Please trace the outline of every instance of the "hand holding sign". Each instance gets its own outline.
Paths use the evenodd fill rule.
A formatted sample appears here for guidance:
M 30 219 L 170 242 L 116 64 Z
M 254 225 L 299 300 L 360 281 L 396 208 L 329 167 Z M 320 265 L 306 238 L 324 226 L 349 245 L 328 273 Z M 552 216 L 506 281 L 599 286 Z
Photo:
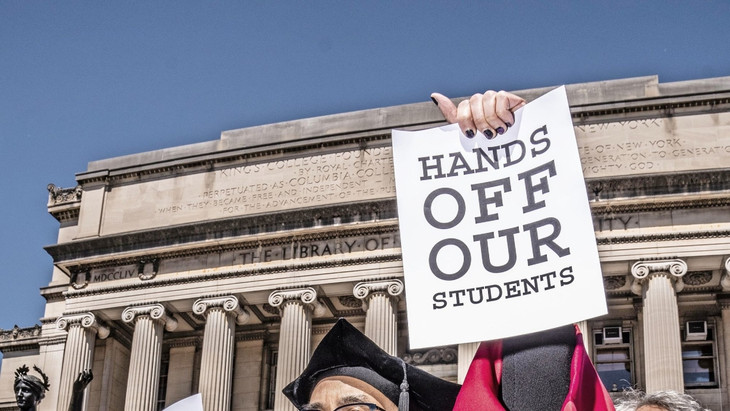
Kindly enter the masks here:
M 536 100 L 514 114 L 514 124 L 498 140 L 472 139 L 462 135 L 455 125 L 416 132 L 393 131 L 393 145 L 405 279 L 408 289 L 407 302 L 411 348 L 494 339 L 542 330 L 604 314 L 606 308 L 596 244 L 565 91 L 560 88 Z M 482 113 L 476 115 L 471 103 L 461 103 L 469 107 L 471 115 L 456 113 L 462 127 L 470 121 L 476 126 L 497 113 L 497 106 L 522 105 L 522 100 L 515 96 L 495 94 L 488 93 L 495 105 L 482 103 L 486 99 L 473 97 Z M 489 127 L 502 127 L 496 120 L 488 120 Z M 498 115 L 505 126 L 511 119 Z
M 511 93 L 503 91 L 496 92 L 491 89 L 482 94 L 474 94 L 471 98 L 461 101 L 457 108 L 450 99 L 439 93 L 432 93 L 431 98 L 437 105 L 449 123 L 458 123 L 463 133 L 470 138 L 475 135 L 474 130 L 479 130 L 489 139 L 502 134 L 515 123 L 513 111 L 523 107 L 526 103 L 524 99 Z

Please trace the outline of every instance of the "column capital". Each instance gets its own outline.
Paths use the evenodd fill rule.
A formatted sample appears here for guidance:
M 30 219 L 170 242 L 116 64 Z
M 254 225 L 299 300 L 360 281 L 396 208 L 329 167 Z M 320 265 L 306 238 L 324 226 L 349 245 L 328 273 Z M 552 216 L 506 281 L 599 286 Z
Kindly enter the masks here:
M 122 314 L 122 320 L 126 323 L 134 323 L 140 316 L 149 316 L 151 319 L 164 324 L 165 328 L 168 332 L 174 331 L 177 327 L 177 321 L 172 316 L 168 315 L 163 305 L 159 303 L 154 303 L 152 304 L 126 307 Z
M 232 295 L 228 295 L 226 296 L 221 296 L 203 297 L 196 300 L 193 305 L 193 313 L 200 315 L 206 315 L 211 309 L 218 308 L 222 310 L 229 315 L 235 315 L 237 325 L 244 325 L 249 319 L 250 315 L 240 304 L 238 299 Z
M 288 303 L 296 303 L 301 304 L 308 308 L 312 309 L 316 317 L 324 315 L 326 310 L 325 306 L 318 301 L 318 293 L 313 287 L 306 287 L 304 288 L 294 289 L 276 290 L 269 295 L 268 302 L 273 307 L 281 309 Z
M 632 265 L 631 272 L 634 277 L 641 280 L 646 278 L 656 273 L 667 273 L 676 278 L 679 278 L 685 275 L 687 271 L 687 263 L 680 259 L 670 259 L 666 260 L 646 261 L 638 261 Z
M 686 262 L 680 259 L 668 259 L 666 260 L 660 260 L 638 261 L 632 265 L 631 272 L 635 280 L 632 286 L 632 291 L 637 294 L 643 282 L 650 279 L 655 276 L 665 276 L 674 282 L 675 292 L 679 292 L 684 288 L 684 284 L 682 278 L 687 272 L 688 268 Z
M 380 292 L 386 293 L 393 297 L 396 297 L 402 294 L 404 287 L 403 282 L 398 279 L 390 279 L 388 280 L 383 280 L 367 282 L 360 282 L 355 285 L 353 289 L 353 295 L 357 298 L 363 300 L 367 298 L 371 293 Z
M 58 329 L 65 330 L 72 326 L 79 326 L 87 329 L 97 334 L 100 339 L 104 339 L 108 337 L 110 333 L 109 328 L 99 323 L 93 313 L 89 312 L 82 312 L 80 313 L 71 313 L 63 315 L 56 320 L 56 325 Z

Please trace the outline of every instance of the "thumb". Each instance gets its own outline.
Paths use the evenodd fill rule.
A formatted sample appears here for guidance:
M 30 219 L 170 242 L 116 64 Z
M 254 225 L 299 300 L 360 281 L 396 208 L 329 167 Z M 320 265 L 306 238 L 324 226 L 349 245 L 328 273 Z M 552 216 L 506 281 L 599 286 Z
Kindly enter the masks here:
M 457 108 L 453 102 L 447 97 L 439 93 L 432 93 L 431 98 L 438 107 L 447 121 L 447 122 L 452 123 L 457 122 Z

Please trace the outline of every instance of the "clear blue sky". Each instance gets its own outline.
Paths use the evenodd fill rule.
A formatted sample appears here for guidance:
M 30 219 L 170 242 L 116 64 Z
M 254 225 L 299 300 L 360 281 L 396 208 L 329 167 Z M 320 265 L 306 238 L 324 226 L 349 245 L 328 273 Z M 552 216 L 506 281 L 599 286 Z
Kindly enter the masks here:
M 59 224 L 46 212 L 48 182 L 64 187 L 75 187 L 74 174 L 85 170 L 88 161 L 217 139 L 223 130 L 361 109 L 427 101 L 432 90 L 456 97 L 491 88 L 509 90 L 658 74 L 662 82 L 730 75 L 730 2 L 726 1 L 539 1 L 388 1 L 62 1 L 0 0 L 0 152 L 3 223 L 0 233 L 0 328 L 33 326 L 43 314 L 44 301 L 38 290 L 50 281 L 53 262 L 42 247 L 54 243 Z

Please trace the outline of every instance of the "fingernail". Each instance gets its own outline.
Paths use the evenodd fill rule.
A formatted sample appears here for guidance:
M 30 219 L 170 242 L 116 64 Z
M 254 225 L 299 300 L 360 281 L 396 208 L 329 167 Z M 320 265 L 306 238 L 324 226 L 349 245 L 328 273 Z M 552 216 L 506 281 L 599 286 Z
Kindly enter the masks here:
M 468 138 L 473 138 L 474 136 L 474 131 L 470 130 L 472 129 L 467 129 L 465 133 Z
M 512 123 L 508 122 L 505 123 L 507 128 L 512 127 Z
M 438 102 L 435 98 L 431 97 L 431 99 L 436 106 L 438 106 Z
M 506 130 L 502 127 L 498 127 L 496 130 L 496 132 L 500 135 L 502 135 L 505 131 Z
M 492 139 L 494 137 L 494 133 L 490 130 L 488 129 L 483 132 L 488 139 Z

